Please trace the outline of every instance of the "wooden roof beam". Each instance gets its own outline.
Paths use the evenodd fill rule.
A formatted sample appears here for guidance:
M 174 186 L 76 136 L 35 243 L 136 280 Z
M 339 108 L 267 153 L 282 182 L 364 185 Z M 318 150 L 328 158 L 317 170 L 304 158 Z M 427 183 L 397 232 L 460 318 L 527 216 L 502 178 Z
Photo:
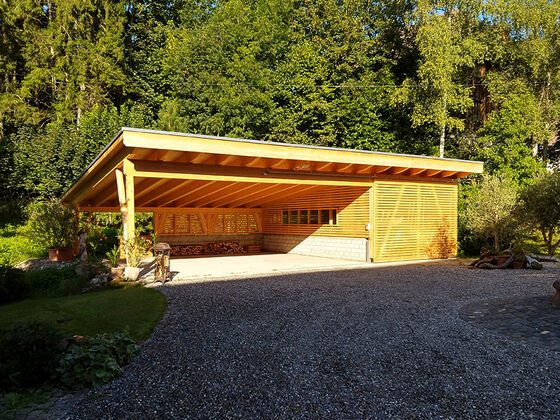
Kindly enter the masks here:
M 373 171 L 374 174 L 387 173 L 388 170 L 392 168 L 391 166 L 381 166 L 375 165 Z
M 334 166 L 336 164 L 333 162 L 319 162 L 321 163 L 317 163 L 315 169 L 317 171 L 324 171 Z
M 180 192 L 171 194 L 166 194 L 163 199 L 157 201 L 156 205 L 160 207 L 164 207 L 169 205 L 172 207 L 177 206 L 174 203 L 178 200 L 182 199 L 191 195 L 199 191 L 204 191 L 214 185 L 216 181 L 205 182 L 207 181 L 199 181 L 196 183 L 186 185 L 187 188 L 182 187 Z
M 218 165 L 224 166 L 229 164 L 236 163 L 241 159 L 239 156 L 229 155 L 223 155 L 219 157 L 218 156 L 216 163 Z
M 415 168 L 411 168 L 410 170 L 409 168 L 406 174 L 406 175 L 411 176 L 417 176 L 426 171 L 425 169 Z
M 387 174 L 396 175 L 401 174 L 407 171 L 410 168 L 402 167 L 393 167 L 386 172 Z
M 255 158 L 251 158 L 247 159 L 244 165 L 244 166 L 249 167 L 263 167 L 262 162 L 263 164 L 263 158 L 259 157 L 253 157 Z
M 238 188 L 231 192 L 226 194 L 221 194 L 219 198 L 209 203 L 213 207 L 219 207 L 234 201 L 240 198 L 245 197 L 252 193 L 256 193 L 261 192 L 268 187 L 270 188 L 273 186 L 264 186 L 261 184 L 246 184 L 248 185 Z
M 441 171 L 437 176 L 441 178 L 447 178 L 451 177 L 459 172 L 455 171 Z
M 231 185 L 225 182 L 211 181 L 203 186 L 188 192 L 181 197 L 170 203 L 167 204 L 173 207 L 193 207 L 188 205 L 193 203 L 201 197 L 206 197 L 209 193 L 213 194 L 222 190 L 229 187 Z
M 256 197 L 261 197 L 268 192 L 272 190 L 276 193 L 276 191 L 281 184 L 256 184 L 254 189 L 245 192 L 239 195 L 236 195 L 224 200 L 221 199 L 213 203 L 213 206 L 217 206 L 234 207 L 248 200 L 250 200 Z
M 144 206 L 148 203 L 154 202 L 164 197 L 174 193 L 188 185 L 192 184 L 195 180 L 167 180 L 163 179 L 158 181 L 159 182 L 164 181 L 161 185 L 151 191 L 147 194 L 142 194 L 136 196 L 137 206 Z
M 338 175 L 334 174 L 326 176 L 310 174 L 303 172 L 299 174 L 274 172 L 269 173 L 259 168 L 233 167 L 222 167 L 214 165 L 201 165 L 182 163 L 133 160 L 135 171 L 135 176 L 150 178 L 191 179 L 242 182 L 276 183 L 285 184 L 302 184 L 352 186 L 371 186 L 370 180 L 349 175 Z
M 220 197 L 222 191 L 234 188 L 237 192 L 239 183 L 235 182 L 233 183 L 229 183 L 224 186 L 220 188 L 217 188 L 210 192 L 204 194 L 200 196 L 196 197 L 196 200 L 190 202 L 190 207 L 205 207 L 210 203 L 215 200 L 216 197 Z M 181 205 L 181 207 L 189 207 L 189 205 L 184 205 L 186 206 Z
M 442 172 L 442 170 L 436 170 L 430 169 L 425 171 L 424 175 L 428 177 L 431 177 L 438 174 Z

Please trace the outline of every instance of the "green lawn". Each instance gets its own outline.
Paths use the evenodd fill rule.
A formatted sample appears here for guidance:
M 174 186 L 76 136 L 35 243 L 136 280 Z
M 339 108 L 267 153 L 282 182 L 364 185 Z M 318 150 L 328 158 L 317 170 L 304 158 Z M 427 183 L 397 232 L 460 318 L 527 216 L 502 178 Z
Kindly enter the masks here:
M 127 286 L 120 288 L 112 288 L 80 295 L 52 298 L 29 299 L 11 304 L 0 306 L 0 328 L 6 328 L 16 321 L 36 321 L 51 322 L 67 335 L 89 335 L 127 331 L 135 340 L 146 340 L 165 310 L 166 304 L 165 298 L 159 291 L 138 286 Z M 59 320 L 67 320 L 67 322 L 56 322 Z

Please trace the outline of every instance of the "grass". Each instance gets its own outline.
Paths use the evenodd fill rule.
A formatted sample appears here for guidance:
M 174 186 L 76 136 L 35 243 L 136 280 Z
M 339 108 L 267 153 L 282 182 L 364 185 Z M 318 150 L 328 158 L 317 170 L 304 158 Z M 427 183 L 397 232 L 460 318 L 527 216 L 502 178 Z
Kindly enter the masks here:
M 166 307 L 165 297 L 157 290 L 145 288 L 137 285 L 132 285 L 119 288 L 112 288 L 80 295 L 52 298 L 29 299 L 18 302 L 0 306 L 0 328 L 5 328 L 17 321 L 34 321 L 51 322 L 67 336 L 80 335 L 93 335 L 103 333 L 128 332 L 132 338 L 139 341 L 147 338 L 161 317 Z

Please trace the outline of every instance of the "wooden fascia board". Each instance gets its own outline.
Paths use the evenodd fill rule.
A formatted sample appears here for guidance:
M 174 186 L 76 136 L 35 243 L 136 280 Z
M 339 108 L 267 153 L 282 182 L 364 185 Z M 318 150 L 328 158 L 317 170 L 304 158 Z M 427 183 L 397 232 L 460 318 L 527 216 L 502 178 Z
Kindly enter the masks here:
M 100 163 L 95 169 L 92 167 L 63 195 L 61 199 L 68 202 L 77 203 L 92 190 L 108 176 L 114 177 L 114 171 L 121 166 L 123 161 L 131 154 L 132 149 L 126 147 L 118 151 L 104 163 Z
M 308 148 L 295 145 L 258 142 L 235 141 L 226 139 L 197 137 L 186 135 L 174 135 L 176 134 L 123 130 L 123 141 L 125 146 L 134 148 L 163 149 L 215 154 L 227 154 L 241 156 L 319 162 L 328 162 L 350 164 L 358 164 L 444 170 L 451 170 L 459 172 L 481 173 L 483 169 L 483 162 L 451 160 L 418 156 L 376 153 L 337 149 L 315 148 Z
M 254 168 L 226 167 L 211 165 L 200 165 L 183 163 L 131 160 L 134 165 L 135 176 L 147 178 L 190 179 L 235 182 L 251 182 L 285 184 L 337 185 L 342 186 L 369 186 L 372 180 L 367 177 L 344 176 L 330 175 L 326 176 L 306 174 L 281 173 L 277 172 L 269 173 L 265 170 Z

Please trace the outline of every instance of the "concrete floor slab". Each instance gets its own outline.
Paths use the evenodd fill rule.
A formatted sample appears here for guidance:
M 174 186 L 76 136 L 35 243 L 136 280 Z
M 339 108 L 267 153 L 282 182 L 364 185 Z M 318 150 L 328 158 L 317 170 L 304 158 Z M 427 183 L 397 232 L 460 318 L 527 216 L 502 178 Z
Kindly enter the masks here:
M 173 280 L 203 278 L 216 278 L 258 275 L 308 271 L 320 271 L 325 270 L 372 267 L 369 263 L 339 259 L 289 254 L 267 253 L 267 254 L 233 256 L 218 256 L 187 258 L 172 258 L 170 264 Z M 149 279 L 153 276 L 153 266 L 146 260 L 141 274 L 142 278 Z

